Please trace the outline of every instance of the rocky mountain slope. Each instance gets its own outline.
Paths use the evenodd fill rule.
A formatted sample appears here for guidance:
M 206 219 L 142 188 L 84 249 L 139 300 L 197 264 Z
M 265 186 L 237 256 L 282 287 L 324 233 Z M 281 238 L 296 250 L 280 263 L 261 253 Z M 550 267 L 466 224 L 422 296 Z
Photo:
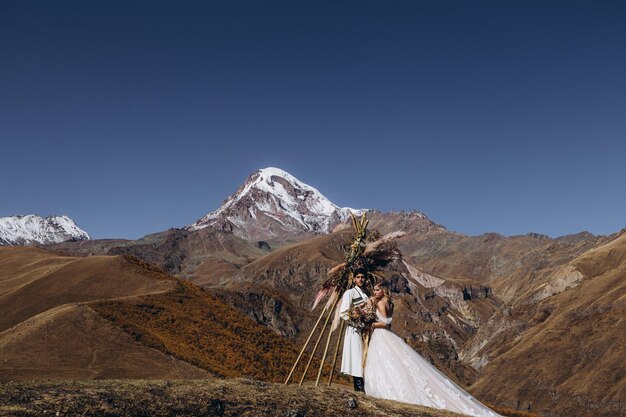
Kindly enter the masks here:
M 73 220 L 66 216 L 49 216 L 45 218 L 35 215 L 26 215 L 24 216 L 18 216 L 0 217 L 0 245 L 29 245 L 37 243 L 42 244 L 56 243 L 70 240 L 74 241 L 90 239 L 90 236 L 83 230 L 79 228 Z
M 569 263 L 567 269 L 578 271 L 582 276 L 571 288 L 543 298 L 535 305 L 527 305 L 526 309 L 531 311 L 530 323 L 535 323 L 518 337 L 501 346 L 494 354 L 495 358 L 482 369 L 482 377 L 473 388 L 474 392 L 498 403 L 515 403 L 530 404 L 542 414 L 565 416 L 581 415 L 608 416 L 623 415 L 626 393 L 626 230 L 609 243 L 586 252 Z
M 334 225 L 347 219 L 351 211 L 360 214 L 361 210 L 338 207 L 316 189 L 302 182 L 283 170 L 271 167 L 254 171 L 236 192 L 227 198 L 219 209 L 209 213 L 186 228 L 190 230 L 196 230 L 209 227 L 229 232 L 251 241 L 273 241 L 297 238 L 303 235 L 328 233 Z
M 217 271 L 205 280 L 206 286 L 222 299 L 284 336 L 301 342 L 309 332 L 321 308 L 311 311 L 315 295 L 329 268 L 343 261 L 352 233 L 349 229 L 317 237 L 276 250 L 235 271 L 225 274 Z M 425 356 L 462 384 L 472 382 L 477 374 L 472 368 L 459 361 L 457 348 L 463 345 L 494 312 L 500 303 L 493 297 L 489 289 L 470 279 L 444 279 L 426 274 L 406 262 L 395 262 L 383 272 L 393 283 L 397 306 L 394 330 L 406 339 Z

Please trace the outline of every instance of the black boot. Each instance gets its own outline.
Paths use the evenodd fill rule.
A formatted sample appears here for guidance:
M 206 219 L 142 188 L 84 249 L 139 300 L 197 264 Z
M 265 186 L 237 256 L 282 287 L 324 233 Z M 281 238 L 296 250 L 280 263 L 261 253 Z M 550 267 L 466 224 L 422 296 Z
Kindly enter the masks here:
M 359 392 L 364 392 L 364 381 L 363 377 L 353 377 L 354 391 Z

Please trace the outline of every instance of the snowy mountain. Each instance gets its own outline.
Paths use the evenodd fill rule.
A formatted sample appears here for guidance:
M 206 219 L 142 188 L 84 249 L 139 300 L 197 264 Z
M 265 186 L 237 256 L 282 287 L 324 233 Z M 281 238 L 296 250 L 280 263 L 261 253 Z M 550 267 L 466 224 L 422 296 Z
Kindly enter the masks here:
M 45 219 L 37 215 L 29 215 L 21 216 L 0 217 L 0 245 L 29 245 L 35 243 L 39 243 L 44 244 L 61 242 L 69 240 L 86 240 L 91 237 L 83 230 L 78 227 L 73 220 L 66 216 L 48 216 Z
M 349 218 L 351 212 L 361 214 L 364 210 L 337 206 L 316 189 L 300 181 L 290 174 L 278 168 L 269 167 L 254 172 L 222 205 L 218 210 L 209 213 L 199 220 L 187 227 L 187 229 L 196 230 L 209 226 L 227 231 L 249 240 L 269 240 L 292 237 L 307 233 L 328 233 L 334 225 Z

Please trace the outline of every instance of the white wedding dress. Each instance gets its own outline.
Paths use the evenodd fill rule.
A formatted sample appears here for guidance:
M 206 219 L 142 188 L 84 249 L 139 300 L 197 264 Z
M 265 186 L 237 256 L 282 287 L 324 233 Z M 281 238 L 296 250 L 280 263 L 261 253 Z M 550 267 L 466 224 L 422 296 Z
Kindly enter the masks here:
M 365 394 L 378 398 L 387 399 L 441 409 L 477 417 L 496 417 L 500 415 L 487 408 L 440 372 L 408 345 L 399 337 L 387 329 L 375 329 L 371 336 L 364 373 L 365 377 Z M 392 319 L 384 317 L 377 311 L 378 320 L 390 325 Z

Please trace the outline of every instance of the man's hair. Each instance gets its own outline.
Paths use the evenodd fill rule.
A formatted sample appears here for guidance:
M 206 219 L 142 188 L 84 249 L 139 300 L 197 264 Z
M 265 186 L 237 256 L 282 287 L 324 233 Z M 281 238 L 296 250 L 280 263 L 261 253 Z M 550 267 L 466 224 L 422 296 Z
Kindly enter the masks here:
M 368 274 L 366 269 L 362 268 L 359 268 L 354 271 L 354 275 L 355 277 L 360 274 L 362 274 L 367 277 Z

